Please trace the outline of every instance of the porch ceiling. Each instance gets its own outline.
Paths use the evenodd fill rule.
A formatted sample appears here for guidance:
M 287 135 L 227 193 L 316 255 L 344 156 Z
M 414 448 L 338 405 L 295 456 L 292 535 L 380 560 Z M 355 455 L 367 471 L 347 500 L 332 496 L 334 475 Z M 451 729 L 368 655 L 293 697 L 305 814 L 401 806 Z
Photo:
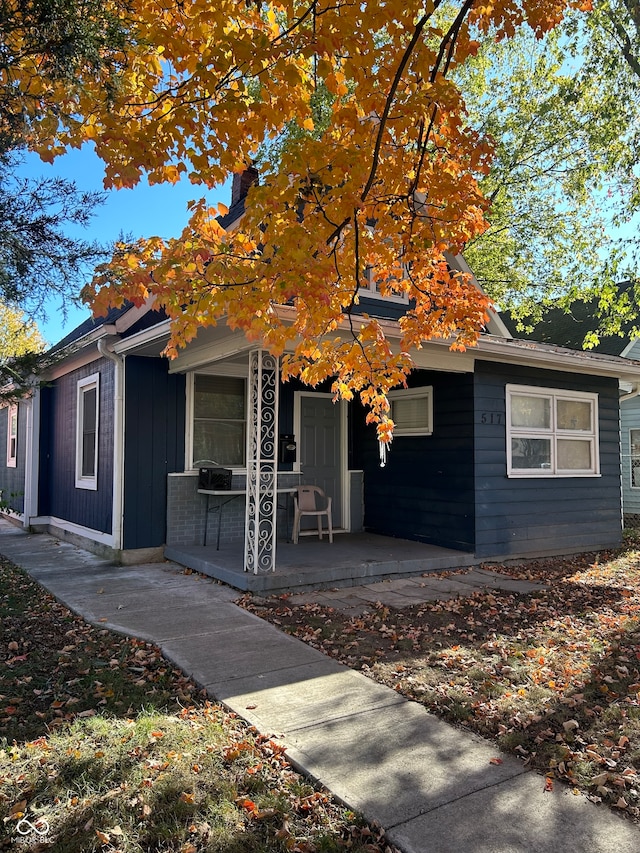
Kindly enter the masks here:
M 208 365 L 215 362 L 231 360 L 238 363 L 247 364 L 247 355 L 249 351 L 256 348 L 256 343 L 248 341 L 242 333 L 232 331 L 222 322 L 220 325 L 200 330 L 195 341 L 187 345 L 170 364 L 170 373 L 177 373 L 191 371 Z

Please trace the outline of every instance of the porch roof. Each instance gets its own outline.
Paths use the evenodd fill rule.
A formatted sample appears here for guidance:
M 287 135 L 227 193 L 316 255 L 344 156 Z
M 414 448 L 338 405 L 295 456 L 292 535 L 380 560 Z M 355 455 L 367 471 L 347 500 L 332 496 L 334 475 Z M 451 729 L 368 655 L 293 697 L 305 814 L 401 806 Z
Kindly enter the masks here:
M 568 347 L 522 339 L 505 337 L 500 329 L 498 334 L 482 334 L 476 345 L 463 352 L 450 351 L 451 340 L 431 339 L 412 353 L 417 368 L 464 373 L 474 373 L 476 360 L 483 360 L 612 377 L 629 384 L 634 388 L 640 387 L 640 361 L 600 352 L 576 350 Z M 114 313 L 110 323 L 97 321 L 87 324 L 80 337 L 74 336 L 72 356 L 77 356 L 79 350 L 95 347 L 97 338 L 109 336 L 113 350 L 117 352 L 159 357 L 168 341 L 170 321 L 164 320 L 132 334 L 128 331 L 132 322 L 137 321 L 142 313 L 152 307 L 137 309 L 131 306 Z M 229 359 L 244 359 L 246 353 L 257 345 L 246 339 L 242 333 L 231 331 L 222 320 L 217 326 L 202 329 L 194 341 L 189 344 L 170 365 L 170 373 L 186 372 Z M 401 335 L 398 321 L 379 319 L 379 323 L 388 339 L 399 343 Z M 294 310 L 291 306 L 282 306 L 276 309 L 283 321 L 293 320 Z M 350 334 L 346 323 L 335 334 L 343 336 Z
M 640 384 L 640 361 L 597 352 L 576 350 L 550 344 L 486 334 L 481 336 L 476 345 L 463 352 L 451 352 L 449 340 L 430 340 L 412 354 L 417 368 L 473 373 L 476 360 L 486 360 L 616 378 L 636 386 Z M 170 365 L 171 373 L 186 372 L 231 358 L 237 358 L 256 346 L 240 333 L 232 331 L 224 323 L 203 330 Z M 127 352 L 151 355 L 160 353 L 169 334 L 168 320 L 151 328 L 116 343 L 114 349 L 118 352 Z M 399 341 L 400 331 L 397 321 L 379 320 L 388 339 Z M 285 320 L 294 310 L 283 306 L 279 310 Z M 346 328 L 337 333 L 346 336 Z

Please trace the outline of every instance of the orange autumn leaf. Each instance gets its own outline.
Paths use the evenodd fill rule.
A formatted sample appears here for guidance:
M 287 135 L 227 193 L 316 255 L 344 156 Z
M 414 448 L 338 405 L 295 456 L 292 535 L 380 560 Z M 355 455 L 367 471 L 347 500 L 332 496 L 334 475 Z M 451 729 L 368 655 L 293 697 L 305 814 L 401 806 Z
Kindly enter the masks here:
M 251 799 L 240 797 L 235 800 L 236 804 L 242 808 L 249 813 L 253 813 L 257 811 L 257 807 L 255 803 Z

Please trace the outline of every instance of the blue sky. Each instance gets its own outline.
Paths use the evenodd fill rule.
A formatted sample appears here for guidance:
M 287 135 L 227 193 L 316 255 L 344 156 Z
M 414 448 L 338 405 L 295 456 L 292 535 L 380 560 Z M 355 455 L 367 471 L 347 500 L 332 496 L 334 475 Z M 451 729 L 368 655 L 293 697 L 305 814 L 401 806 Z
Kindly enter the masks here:
M 88 228 L 66 229 L 66 234 L 106 242 L 115 240 L 121 233 L 130 234 L 135 238 L 157 235 L 166 238 L 178 235 L 188 220 L 187 201 L 205 196 L 204 188 L 184 181 L 174 186 L 166 185 L 148 186 L 145 182 L 133 189 L 109 190 L 105 204 L 98 207 Z M 73 150 L 58 159 L 51 165 L 43 162 L 35 155 L 28 155 L 19 173 L 27 176 L 58 177 L 74 181 L 81 191 L 103 191 L 103 164 L 90 147 L 86 146 L 79 150 Z M 37 323 L 44 338 L 52 345 L 88 317 L 90 312 L 87 308 L 77 309 L 69 304 L 66 319 L 59 300 L 52 300 L 48 307 L 46 320 Z M 220 201 L 229 204 L 230 188 L 224 187 L 220 191 L 208 194 L 209 203 L 214 204 Z M 78 291 L 86 283 L 79 280 Z

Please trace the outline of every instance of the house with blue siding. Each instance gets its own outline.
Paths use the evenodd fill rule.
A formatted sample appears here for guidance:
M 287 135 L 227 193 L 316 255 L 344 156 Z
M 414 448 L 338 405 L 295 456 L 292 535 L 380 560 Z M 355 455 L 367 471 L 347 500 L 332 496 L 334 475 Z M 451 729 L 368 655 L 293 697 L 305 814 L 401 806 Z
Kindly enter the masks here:
M 406 387 L 391 395 L 396 434 L 385 467 L 380 466 L 377 438 L 358 403 L 333 403 L 328 389 L 279 382 L 277 361 L 223 326 L 206 330 L 172 362 L 163 357 L 169 322 L 149 308 L 126 307 L 71 335 L 46 381 L 29 399 L 0 411 L 0 442 L 7 454 L 0 484 L 5 511 L 30 529 L 48 530 L 124 562 L 154 560 L 165 553 L 188 564 L 195 551 L 215 548 L 216 521 L 223 545 L 241 548 L 253 572 L 264 564 L 246 557 L 249 470 L 255 463 L 248 438 L 252 394 L 258 380 L 276 384 L 273 443 L 296 447 L 293 454 L 276 453 L 274 489 L 284 492 L 302 483 L 320 484 L 333 499 L 333 527 L 347 536 L 363 532 L 438 546 L 466 558 L 489 559 L 566 553 L 610 547 L 621 542 L 620 464 L 620 389 L 640 386 L 640 362 L 511 339 L 495 328 L 465 353 L 450 352 L 445 342 L 428 342 L 416 356 L 418 364 Z M 199 488 L 200 468 L 218 463 L 233 473 L 228 502 L 216 520 L 207 512 L 210 497 Z M 274 542 L 290 538 L 287 515 L 282 508 L 274 517 Z M 277 553 L 268 571 L 278 567 Z
M 428 341 L 414 355 L 416 366 L 405 387 L 391 392 L 395 436 L 385 466 L 381 466 L 376 435 L 359 403 L 334 402 L 328 387 L 309 388 L 296 381 L 281 382 L 278 360 L 223 324 L 202 330 L 171 362 L 162 354 L 169 336 L 169 320 L 151 304 L 126 306 L 85 322 L 56 346 L 58 358 L 29 399 L 0 411 L 0 447 L 6 447 L 6 465 L 0 464 L 4 511 L 28 529 L 50 531 L 123 562 L 142 562 L 166 556 L 229 581 L 224 562 L 233 563 L 240 577 L 276 575 L 286 552 L 304 563 L 311 538 L 291 544 L 291 493 L 301 484 L 319 485 L 331 498 L 336 542 L 381 542 L 413 542 L 438 551 L 438 564 L 416 559 L 406 571 L 468 564 L 475 561 L 571 553 L 612 547 L 621 543 L 621 500 L 620 399 L 640 390 L 640 360 L 513 338 L 498 315 L 492 315 L 476 347 L 452 353 L 447 341 Z M 401 340 L 397 320 L 404 306 L 373 291 L 362 294 L 361 309 L 379 318 L 389 339 Z M 203 470 L 228 472 L 224 487 L 203 483 Z M 324 541 L 323 566 L 331 566 L 337 550 Z M 466 273 L 464 258 L 450 258 L 450 265 Z M 363 576 L 371 576 L 367 558 L 361 559 Z
M 620 428 L 621 476 L 623 515 L 626 523 L 636 527 L 640 516 L 640 396 L 637 385 L 631 380 L 621 382 L 620 393 Z M 553 309 L 547 312 L 539 323 L 530 331 L 517 332 L 515 322 L 509 318 L 504 318 L 513 334 L 528 339 L 580 350 L 588 333 L 593 331 L 598 313 L 597 300 L 576 301 L 569 310 Z M 621 334 L 602 334 L 591 351 L 596 354 L 614 356 L 634 360 L 640 359 L 640 339 L 632 336 L 633 323 L 629 321 L 622 324 Z M 623 291 L 630 290 L 631 282 L 625 282 L 618 286 Z

